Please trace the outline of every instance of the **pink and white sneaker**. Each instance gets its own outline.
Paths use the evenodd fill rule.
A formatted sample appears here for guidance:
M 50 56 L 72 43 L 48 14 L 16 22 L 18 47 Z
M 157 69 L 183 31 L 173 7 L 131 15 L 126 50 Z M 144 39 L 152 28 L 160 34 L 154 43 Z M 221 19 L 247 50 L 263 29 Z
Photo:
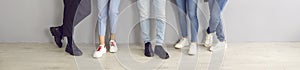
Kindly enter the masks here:
M 105 45 L 99 45 L 95 52 L 94 51 L 93 57 L 97 58 L 102 57 L 103 54 L 106 53 L 107 50 Z
M 110 52 L 113 53 L 117 52 L 118 51 L 118 47 L 116 41 L 114 40 L 110 40 Z

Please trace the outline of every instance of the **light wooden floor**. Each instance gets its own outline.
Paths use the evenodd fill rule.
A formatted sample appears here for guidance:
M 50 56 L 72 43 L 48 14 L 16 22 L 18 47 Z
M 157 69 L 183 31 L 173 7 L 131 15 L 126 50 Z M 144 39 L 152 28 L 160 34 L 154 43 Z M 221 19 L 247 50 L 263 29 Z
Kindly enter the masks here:
M 174 49 L 172 45 L 168 45 L 165 49 L 170 53 L 170 59 L 164 60 L 155 55 L 154 57 L 144 57 L 143 53 L 143 49 L 142 45 L 134 44 L 119 44 L 120 50 L 116 53 L 107 53 L 101 58 L 96 59 L 91 57 L 94 50 L 96 48 L 95 45 L 87 44 L 81 44 L 77 45 L 83 50 L 84 54 L 83 56 L 75 57 L 71 56 L 63 51 L 65 47 L 61 48 L 57 48 L 54 43 L 0 43 L 0 70 L 104 70 L 102 69 L 111 70 L 151 70 L 155 69 L 162 70 L 175 70 L 179 69 L 190 70 L 194 69 L 199 70 L 215 70 L 219 69 L 224 70 L 300 70 L 300 42 L 267 42 L 265 43 L 229 43 L 229 47 L 225 51 L 221 51 L 212 53 L 206 50 L 208 49 L 201 46 L 200 47 L 197 55 L 191 56 L 187 55 L 188 46 L 182 49 Z

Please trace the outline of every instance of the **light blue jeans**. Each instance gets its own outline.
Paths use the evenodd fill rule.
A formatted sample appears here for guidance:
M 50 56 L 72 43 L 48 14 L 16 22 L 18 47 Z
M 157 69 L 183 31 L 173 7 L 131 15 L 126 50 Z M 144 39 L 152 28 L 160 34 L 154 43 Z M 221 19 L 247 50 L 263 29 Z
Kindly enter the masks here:
M 197 10 L 197 6 L 198 0 L 176 0 L 177 6 L 179 10 L 178 13 L 179 11 L 179 20 L 181 31 L 181 33 L 183 37 L 187 37 L 188 36 L 187 27 L 187 21 L 186 14 L 188 14 L 190 20 L 191 26 L 191 42 L 197 42 L 198 40 L 198 31 L 199 27 L 198 23 Z
M 98 2 L 98 27 L 99 35 L 101 36 L 105 36 L 106 30 L 107 18 L 109 14 L 110 20 L 110 29 L 111 33 L 115 34 L 117 29 L 115 28 L 117 28 L 117 24 L 118 18 L 119 8 L 120 0 L 97 0 Z
M 137 0 L 137 5 L 139 10 L 140 18 L 140 22 L 141 32 L 142 30 L 141 34 L 143 38 L 145 43 L 149 42 L 151 41 L 150 34 L 150 20 L 149 20 L 151 17 L 151 8 L 150 10 L 151 6 L 151 1 L 153 1 L 152 5 L 153 5 L 154 18 L 156 23 L 156 45 L 163 45 L 164 41 L 165 28 L 166 22 L 165 8 L 166 6 L 166 0 Z
M 208 3 L 209 1 L 210 16 L 209 26 L 207 30 L 207 33 L 212 33 L 216 32 L 217 37 L 220 42 L 221 40 L 221 42 L 225 40 L 225 38 L 224 34 L 222 21 L 221 16 L 221 14 L 223 10 L 225 5 L 226 5 L 227 1 L 228 0 L 209 0 Z

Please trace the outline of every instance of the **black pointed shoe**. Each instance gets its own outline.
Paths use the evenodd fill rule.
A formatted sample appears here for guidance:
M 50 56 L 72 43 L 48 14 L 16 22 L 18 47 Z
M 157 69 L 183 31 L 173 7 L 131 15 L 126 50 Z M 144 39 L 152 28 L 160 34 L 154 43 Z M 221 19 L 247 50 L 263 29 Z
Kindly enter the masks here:
M 52 35 L 53 37 L 54 35 L 54 39 L 56 44 L 60 49 L 62 46 L 62 41 L 61 41 L 63 37 L 62 36 L 62 31 L 60 27 L 50 27 L 50 31 Z
M 77 45 L 73 42 L 74 43 L 69 44 L 71 43 L 68 43 L 66 48 L 65 51 L 71 55 L 76 56 L 81 56 L 83 54 L 81 50 L 77 47 Z
M 150 42 L 146 42 L 148 43 L 145 43 L 144 55 L 148 57 L 153 57 L 154 55 L 152 48 L 152 46 Z

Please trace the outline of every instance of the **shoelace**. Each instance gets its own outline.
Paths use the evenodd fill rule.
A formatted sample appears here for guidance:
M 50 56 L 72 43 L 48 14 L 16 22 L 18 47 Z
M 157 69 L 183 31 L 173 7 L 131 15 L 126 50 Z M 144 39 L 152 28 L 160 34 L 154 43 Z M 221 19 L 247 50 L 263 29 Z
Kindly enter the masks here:
M 100 51 L 102 48 L 102 46 L 99 46 L 97 50 L 98 51 Z M 104 45 L 104 47 L 105 47 L 105 46 Z
M 111 42 L 111 46 L 115 46 L 113 42 Z
M 182 39 L 180 42 L 181 44 L 185 42 L 185 39 Z

